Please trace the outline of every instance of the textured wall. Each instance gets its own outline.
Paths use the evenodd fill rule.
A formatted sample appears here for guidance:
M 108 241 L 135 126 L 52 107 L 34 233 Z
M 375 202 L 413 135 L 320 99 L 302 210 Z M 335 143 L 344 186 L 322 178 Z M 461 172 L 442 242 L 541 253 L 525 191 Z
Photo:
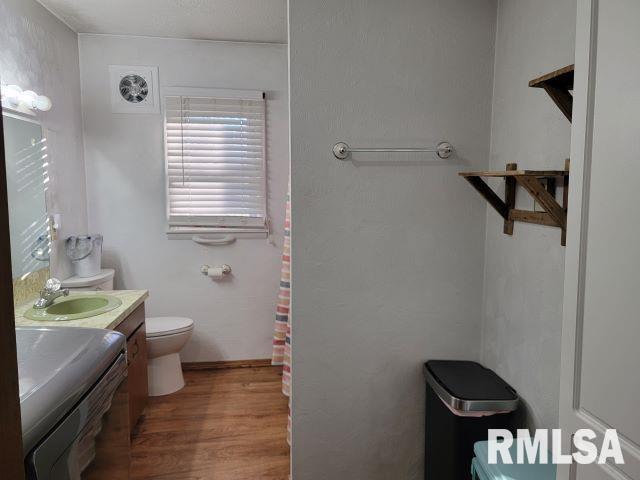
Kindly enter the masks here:
M 51 270 L 54 275 L 63 279 L 71 275 L 71 266 L 65 255 L 63 246 L 65 237 L 73 234 L 86 233 L 87 225 L 85 174 L 82 152 L 82 128 L 77 35 L 34 0 L 3 0 L 0 4 L 0 78 L 4 84 L 16 84 L 26 90 L 30 89 L 50 97 L 54 107 L 48 112 L 39 112 L 38 117 L 47 131 L 50 154 L 52 183 L 49 213 L 62 213 L 62 228 L 52 256 Z
M 175 315 L 191 317 L 195 322 L 195 331 L 183 354 L 184 361 L 201 361 L 270 358 L 279 275 L 288 169 L 287 59 L 285 46 L 96 35 L 80 35 L 80 42 L 89 215 L 91 230 L 104 234 L 105 264 L 116 269 L 116 288 L 144 288 L 150 290 L 147 313 L 151 315 Z M 168 240 L 166 234 L 163 115 L 115 114 L 111 112 L 108 68 L 110 64 L 159 66 L 160 86 L 183 86 L 262 90 L 267 92 L 267 138 L 269 214 L 273 224 L 275 246 L 262 239 L 240 239 L 233 245 L 215 247 L 198 245 L 189 240 Z M 232 265 L 233 277 L 225 281 L 215 282 L 201 275 L 201 264 L 220 265 L 225 263 Z
M 502 234 L 502 221 L 492 208 L 487 215 L 484 294 L 483 358 L 485 365 L 494 369 L 517 389 L 526 403 L 529 423 L 546 428 L 556 427 L 558 419 L 559 374 L 564 268 L 564 248 L 560 244 L 560 230 L 556 228 L 516 223 L 513 238 Z M 543 90 L 528 88 L 528 80 L 574 62 L 575 0 L 501 0 L 499 4 L 494 81 L 491 158 L 491 169 L 503 169 L 506 163 L 515 162 L 527 169 L 562 168 L 570 146 L 570 124 Z M 531 209 L 533 205 L 528 193 L 518 190 L 519 207 Z M 497 182 L 495 187 L 502 191 L 502 182 Z
M 490 0 L 407 0 L 396 2 L 377 0 L 338 1 L 297 0 L 290 3 L 291 115 L 293 192 L 293 473 L 296 480 L 340 479 L 361 480 L 423 478 L 424 390 L 421 364 L 428 358 L 479 358 L 485 205 L 457 174 L 460 169 L 482 169 L 488 166 L 495 15 L 495 3 Z M 338 162 L 331 153 L 332 144 L 341 139 L 356 145 L 429 145 L 446 138 L 457 147 L 460 157 L 457 161 L 409 161 L 420 157 L 401 155 L 358 155 L 359 162 Z

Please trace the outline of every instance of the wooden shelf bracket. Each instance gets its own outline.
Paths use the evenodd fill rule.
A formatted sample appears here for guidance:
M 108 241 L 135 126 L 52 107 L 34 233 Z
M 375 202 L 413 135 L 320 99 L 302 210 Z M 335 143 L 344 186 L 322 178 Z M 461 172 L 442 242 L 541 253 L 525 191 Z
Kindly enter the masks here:
M 521 222 L 558 227 L 562 230 L 561 244 L 566 246 L 566 238 L 569 174 L 569 160 L 565 160 L 565 170 L 547 170 L 543 171 L 525 170 L 518 170 L 515 163 L 507 164 L 505 171 L 460 172 L 459 175 L 466 179 L 497 212 L 504 220 L 503 233 L 513 236 L 514 222 Z M 543 211 L 528 211 L 515 208 L 517 185 L 519 185 L 542 207 Z M 505 193 L 504 200 L 488 185 L 484 178 L 505 178 Z M 557 180 L 562 180 L 563 192 L 562 206 L 558 203 L 556 197 Z
M 535 88 L 543 88 L 570 122 L 572 121 L 572 114 L 573 98 L 572 93 L 574 82 L 574 65 L 570 65 L 530 81 L 529 86 Z

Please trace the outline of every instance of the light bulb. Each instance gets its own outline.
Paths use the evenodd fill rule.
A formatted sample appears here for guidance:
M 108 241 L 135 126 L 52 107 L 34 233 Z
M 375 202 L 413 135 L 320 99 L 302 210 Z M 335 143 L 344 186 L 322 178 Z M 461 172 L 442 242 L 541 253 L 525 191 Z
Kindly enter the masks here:
M 19 98 L 22 103 L 29 108 L 33 109 L 36 105 L 36 101 L 38 97 L 38 96 L 34 91 L 26 90 L 28 91 L 23 91 Z
M 20 97 L 22 93 L 22 89 L 16 85 L 2 85 L 1 92 L 2 98 L 7 100 L 10 105 L 14 107 L 18 105 L 20 101 Z
M 42 95 L 41 95 L 36 98 L 35 104 L 35 108 L 42 111 L 49 111 L 52 107 L 52 102 L 49 98 L 49 97 Z

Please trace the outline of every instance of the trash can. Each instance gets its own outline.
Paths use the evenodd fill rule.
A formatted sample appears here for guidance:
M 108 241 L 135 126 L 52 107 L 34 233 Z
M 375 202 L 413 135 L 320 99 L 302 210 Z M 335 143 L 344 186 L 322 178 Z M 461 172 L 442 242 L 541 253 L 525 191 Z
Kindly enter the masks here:
M 488 429 L 507 429 L 512 431 L 512 413 L 518 405 L 519 398 L 515 390 L 511 387 L 494 372 L 475 362 L 465 361 L 431 360 L 424 364 L 424 373 L 426 382 L 425 469 L 425 480 L 471 480 L 471 466 L 474 455 L 474 443 L 488 439 Z
M 98 234 L 93 235 L 75 236 L 68 237 L 66 241 L 66 250 L 68 258 L 71 260 L 74 272 L 78 277 L 86 278 L 98 275 L 101 271 L 101 263 L 103 239 L 102 235 Z
M 500 455 L 496 464 L 489 464 L 488 459 L 489 441 L 482 441 L 475 444 L 474 448 L 475 456 L 473 460 L 471 469 L 473 480 L 502 480 L 506 479 L 529 480 L 556 480 L 556 466 L 553 464 L 541 464 L 537 462 L 529 464 L 503 464 Z M 510 448 L 511 459 L 516 459 L 517 455 L 515 442 Z M 550 453 L 548 458 L 552 458 Z

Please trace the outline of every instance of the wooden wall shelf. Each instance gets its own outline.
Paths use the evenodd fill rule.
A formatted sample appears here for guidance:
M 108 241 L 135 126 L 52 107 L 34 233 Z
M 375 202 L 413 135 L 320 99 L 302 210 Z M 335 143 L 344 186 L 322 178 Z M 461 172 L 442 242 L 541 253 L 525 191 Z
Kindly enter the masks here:
M 565 170 L 518 170 L 516 163 L 507 164 L 505 171 L 494 171 L 460 172 L 459 175 L 466 179 L 480 194 L 504 219 L 503 233 L 513 235 L 514 221 L 559 227 L 562 231 L 561 244 L 566 246 L 566 221 L 568 201 L 569 167 L 569 160 L 565 160 Z M 516 192 L 516 185 L 522 186 L 545 211 L 528 211 L 515 208 Z M 483 178 L 497 178 L 505 178 L 505 193 L 504 200 L 498 196 Z M 563 185 L 563 200 L 561 206 L 555 198 L 558 181 Z
M 573 98 L 572 93 L 574 82 L 574 65 L 570 65 L 530 81 L 529 86 L 535 88 L 541 88 L 545 90 L 565 116 L 571 123 L 572 117 L 572 112 Z

